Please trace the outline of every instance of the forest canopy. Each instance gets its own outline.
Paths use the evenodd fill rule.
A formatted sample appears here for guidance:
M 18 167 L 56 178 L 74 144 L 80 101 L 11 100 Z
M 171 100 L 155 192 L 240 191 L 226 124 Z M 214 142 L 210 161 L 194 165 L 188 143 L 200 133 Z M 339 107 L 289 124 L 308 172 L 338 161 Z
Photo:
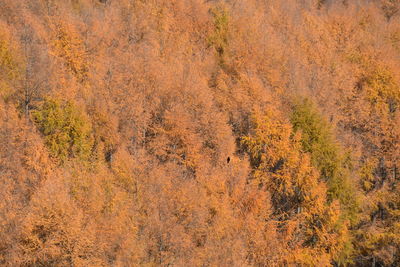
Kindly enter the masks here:
M 0 0 L 0 266 L 350 266 L 400 266 L 400 1 L 396 0 L 216 0 L 212 1 L 198 0 Z

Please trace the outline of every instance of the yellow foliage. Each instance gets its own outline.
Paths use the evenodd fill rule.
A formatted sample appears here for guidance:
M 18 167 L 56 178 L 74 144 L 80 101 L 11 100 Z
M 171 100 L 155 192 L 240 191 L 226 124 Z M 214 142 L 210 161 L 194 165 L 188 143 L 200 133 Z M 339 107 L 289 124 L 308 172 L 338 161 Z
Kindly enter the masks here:
M 261 188 L 271 193 L 274 210 L 274 216 L 287 228 L 289 251 L 294 250 L 294 254 L 289 252 L 288 261 L 299 264 L 326 266 L 332 259 L 338 259 L 344 252 L 346 244 L 349 240 L 347 222 L 340 222 L 340 209 L 337 203 L 328 204 L 326 199 L 327 195 L 326 185 L 320 181 L 317 171 L 311 165 L 309 155 L 301 152 L 300 134 L 294 134 L 290 125 L 279 117 L 279 113 L 269 108 L 264 114 L 257 112 L 253 114 L 253 132 L 242 140 L 250 155 L 252 164 L 254 170 L 252 182 L 256 183 Z M 295 241 L 297 236 L 302 236 L 301 241 L 297 241 L 302 248 L 298 249 Z M 350 255 L 346 255 L 344 263 Z
M 68 68 L 80 83 L 86 80 L 88 71 L 88 55 L 85 48 L 84 44 L 79 35 L 74 28 L 61 22 L 60 22 L 53 25 L 54 36 L 53 47 L 53 54 L 63 59 L 67 68 Z

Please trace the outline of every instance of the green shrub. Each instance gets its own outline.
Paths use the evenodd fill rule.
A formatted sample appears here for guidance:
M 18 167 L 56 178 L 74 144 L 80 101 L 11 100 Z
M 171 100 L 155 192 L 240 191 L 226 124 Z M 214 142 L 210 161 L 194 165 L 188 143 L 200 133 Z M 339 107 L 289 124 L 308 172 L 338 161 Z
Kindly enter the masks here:
M 53 156 L 59 159 L 63 162 L 70 158 L 77 158 L 81 160 L 87 160 L 91 153 L 91 149 L 93 145 L 93 139 L 91 133 L 91 126 L 85 119 L 82 113 L 70 102 L 63 102 L 51 99 L 47 99 L 39 108 L 33 112 L 33 118 L 42 134 L 45 136 L 45 143 Z
M 355 223 L 358 210 L 357 195 L 354 187 L 350 180 L 350 171 L 348 167 L 348 157 L 340 153 L 341 148 L 336 142 L 330 126 L 318 112 L 311 101 L 307 99 L 299 100 L 295 105 L 291 117 L 291 121 L 295 131 L 302 131 L 302 147 L 304 151 L 310 153 L 313 165 L 319 169 L 322 178 L 327 182 L 328 188 L 328 197 L 330 200 L 337 199 L 339 200 L 346 216 L 352 223 Z
M 211 10 L 214 20 L 214 31 L 212 35 L 208 39 L 210 46 L 214 47 L 218 55 L 220 65 L 224 65 L 228 46 L 229 30 L 229 16 L 227 10 L 223 8 L 216 8 Z

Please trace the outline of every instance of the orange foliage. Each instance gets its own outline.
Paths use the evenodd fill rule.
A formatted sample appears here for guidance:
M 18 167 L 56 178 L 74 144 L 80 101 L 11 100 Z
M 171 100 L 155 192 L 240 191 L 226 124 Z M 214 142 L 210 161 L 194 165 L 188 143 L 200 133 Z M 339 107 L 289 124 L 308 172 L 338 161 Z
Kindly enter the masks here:
M 362 1 L 298 0 L 247 1 L 157 0 L 69 0 L 1 0 L 0 8 L 0 265 L 9 266 L 365 266 L 398 266 L 400 262 L 400 230 L 399 169 L 400 151 L 399 0 Z M 320 174 L 317 157 L 329 149 L 304 149 L 307 132 L 313 132 L 309 137 L 327 135 L 335 149 L 345 148 L 337 165 L 338 153 L 324 155 L 324 162 L 335 167 L 336 181 L 348 181 L 346 199 L 339 202 L 329 195 L 329 177 Z M 308 119 L 322 118 L 331 124 L 327 134 L 307 121 L 294 131 L 290 121 L 295 103 L 298 98 L 308 98 L 321 114 Z M 361 207 L 352 211 L 360 213 L 350 219 L 342 203 L 354 203 L 360 198 Z M 62 164 L 56 159 L 62 154 Z

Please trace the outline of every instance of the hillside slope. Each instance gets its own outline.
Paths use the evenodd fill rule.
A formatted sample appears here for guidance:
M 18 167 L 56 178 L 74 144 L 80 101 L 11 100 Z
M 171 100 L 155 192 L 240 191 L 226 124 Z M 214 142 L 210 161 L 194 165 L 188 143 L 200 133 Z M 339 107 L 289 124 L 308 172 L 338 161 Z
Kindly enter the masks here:
M 0 9 L 0 266 L 400 266 L 400 2 L 396 0 L 354 1 L 290 0 L 214 0 L 66 0 L 1 0 Z

